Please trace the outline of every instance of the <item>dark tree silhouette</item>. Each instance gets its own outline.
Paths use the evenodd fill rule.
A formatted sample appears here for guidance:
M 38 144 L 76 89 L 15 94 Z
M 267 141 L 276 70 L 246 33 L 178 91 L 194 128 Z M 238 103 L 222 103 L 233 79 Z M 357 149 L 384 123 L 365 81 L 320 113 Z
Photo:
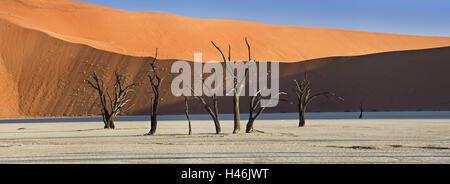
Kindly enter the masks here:
M 234 126 L 233 133 L 235 134 L 240 132 L 240 114 L 239 99 L 238 82 L 237 75 L 235 75 L 235 71 L 231 71 L 227 68 L 226 72 L 227 71 L 233 74 L 233 106 L 234 122 Z M 229 60 L 225 59 L 225 56 L 220 48 L 212 41 L 211 42 L 212 44 L 220 53 L 224 62 L 231 62 L 231 47 L 232 46 L 228 45 L 228 59 Z
M 261 101 L 263 99 L 259 92 L 257 92 L 257 94 L 251 98 L 249 110 L 249 118 L 248 122 L 246 126 L 246 133 L 252 133 L 256 132 L 265 133 L 262 131 L 254 129 L 253 124 L 254 126 L 254 121 L 259 118 L 259 117 L 263 112 L 266 108 L 266 107 L 260 107 Z M 276 95 L 284 95 L 287 93 L 283 92 L 281 92 Z
M 305 113 L 307 109 L 307 107 L 311 102 L 313 100 L 321 96 L 332 96 L 336 97 L 340 100 L 345 100 L 341 97 L 337 97 L 334 93 L 328 92 L 321 92 L 314 94 L 311 93 L 311 84 L 308 78 L 307 79 L 307 75 L 305 72 L 305 78 L 300 82 L 296 81 L 298 80 L 293 80 L 296 85 L 296 92 L 298 104 L 299 118 L 299 127 L 301 127 L 305 126 Z
M 188 128 L 189 130 L 188 135 L 192 135 L 192 131 L 191 122 L 189 114 L 189 107 L 188 100 L 189 102 L 189 97 L 185 96 L 184 95 L 185 105 L 185 114 L 188 121 Z
M 115 129 L 114 121 L 116 116 L 123 112 L 128 110 L 133 106 L 130 106 L 126 109 L 124 109 L 125 105 L 131 100 L 128 97 L 129 93 L 133 91 L 133 87 L 137 85 L 136 83 L 131 84 L 126 86 L 123 85 L 124 78 L 115 71 L 115 75 L 114 92 L 113 97 L 109 94 L 108 89 L 105 85 L 102 79 L 99 79 L 95 72 L 92 75 L 92 81 L 88 80 L 85 80 L 90 86 L 98 92 L 99 99 L 98 106 L 101 110 L 102 115 L 104 123 L 104 129 Z
M 258 132 L 263 133 L 263 131 L 260 131 L 253 128 L 254 121 L 260 116 L 265 109 L 265 107 L 260 107 L 260 102 L 262 98 L 260 94 L 260 92 L 258 92 L 256 96 L 252 96 L 250 103 L 249 114 L 249 118 L 248 122 L 246 126 L 246 133 L 251 133 Z
M 202 96 L 194 96 L 204 107 L 204 108 L 208 113 L 210 115 L 214 122 L 216 133 L 216 134 L 220 134 L 221 132 L 221 126 L 219 120 L 218 104 L 217 100 L 217 96 L 215 94 L 211 97 L 207 97 L 210 98 L 211 98 L 212 104 L 207 102 L 206 98 Z
M 151 126 L 150 131 L 145 135 L 153 135 L 156 133 L 157 127 L 157 123 L 158 107 L 160 99 L 160 87 L 163 80 L 163 78 L 159 77 L 159 76 L 156 70 L 155 65 L 155 64 L 157 60 L 158 50 L 156 47 L 156 51 L 155 56 L 150 63 L 151 68 L 151 72 L 148 76 L 152 90 L 154 94 L 153 98 L 151 98 L 150 110 L 151 112 L 150 116 L 151 120 Z
M 261 95 L 261 90 L 257 92 L 252 96 L 249 105 L 249 119 L 246 126 L 246 133 L 251 133 L 258 132 L 263 133 L 263 131 L 258 130 L 254 129 L 253 124 L 254 126 L 254 121 L 261 115 L 266 108 L 260 106 L 261 100 L 263 99 Z M 251 48 L 246 36 L 245 41 L 248 51 L 248 62 L 254 62 L 251 57 Z M 249 69 L 247 68 L 245 72 L 245 78 L 247 78 L 249 73 Z M 287 94 L 283 92 L 281 92 L 276 95 L 278 95 Z M 246 83 L 244 83 L 239 84 L 242 85 Z
M 364 107 L 362 103 L 360 103 L 360 108 L 359 106 L 360 112 L 359 119 L 362 119 L 363 117 Z
M 227 68 L 226 71 L 231 73 L 232 75 L 233 73 L 233 106 L 234 122 L 234 126 L 233 133 L 235 134 L 240 132 L 240 110 L 239 95 L 242 89 L 243 89 L 242 86 L 245 85 L 245 80 L 248 76 L 248 72 L 249 72 L 248 68 L 246 68 L 244 77 L 242 81 L 238 81 L 238 78 L 236 74 L 235 76 L 235 71 L 232 71 Z M 231 47 L 232 46 L 228 45 L 228 61 L 225 57 L 225 56 L 220 48 L 212 41 L 211 40 L 212 45 L 218 50 L 221 55 L 224 62 L 231 62 Z M 247 37 L 245 37 L 245 41 L 248 49 L 248 62 L 254 62 L 251 58 L 251 51 L 250 46 L 248 42 Z

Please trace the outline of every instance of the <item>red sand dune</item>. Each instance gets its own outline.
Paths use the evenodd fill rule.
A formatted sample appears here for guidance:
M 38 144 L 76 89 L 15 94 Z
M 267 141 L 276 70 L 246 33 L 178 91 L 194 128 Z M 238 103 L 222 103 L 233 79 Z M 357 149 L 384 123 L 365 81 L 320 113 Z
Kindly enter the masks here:
M 247 59 L 247 53 L 243 39 L 247 35 L 252 43 L 255 59 L 260 60 L 279 60 L 285 62 L 292 62 L 334 56 L 350 56 L 392 51 L 419 49 L 449 46 L 450 38 L 411 36 L 316 28 L 307 28 L 292 26 L 277 26 L 258 23 L 228 20 L 198 19 L 162 13 L 152 13 L 130 12 L 83 3 L 60 0 L 1 0 L 0 5 L 0 17 L 22 27 L 37 30 L 66 41 L 84 44 L 103 50 L 133 56 L 152 56 L 156 47 L 160 48 L 160 59 L 175 59 L 192 60 L 194 52 L 203 52 L 205 59 L 220 59 L 215 49 L 210 44 L 211 39 L 224 47 L 229 43 L 233 46 L 233 56 L 237 59 Z
M 192 60 L 194 52 L 203 52 L 205 60 L 220 60 L 219 54 L 210 43 L 211 39 L 224 48 L 229 42 L 232 46 L 232 57 L 237 60 L 243 60 L 248 57 L 243 37 L 248 36 L 252 49 L 253 58 L 257 60 L 278 60 L 286 63 L 281 66 L 281 72 L 286 78 L 281 83 L 282 88 L 290 88 L 292 78 L 301 78 L 306 69 L 311 70 L 313 82 L 317 83 L 317 90 L 332 89 L 346 98 L 347 102 L 340 104 L 327 104 L 319 102 L 313 106 L 312 110 L 342 111 L 356 109 L 363 95 L 376 110 L 399 110 L 436 109 L 448 107 L 449 97 L 445 97 L 444 93 L 449 94 L 450 85 L 443 85 L 449 77 L 443 68 L 448 67 L 450 48 L 436 48 L 450 46 L 450 38 L 402 35 L 290 26 L 277 26 L 258 23 L 228 20 L 198 19 L 160 13 L 130 12 L 82 3 L 62 0 L 1 0 L 0 5 L 0 79 L 5 82 L 0 84 L 0 117 L 76 116 L 98 114 L 95 102 L 96 95 L 83 81 L 93 70 L 108 78 L 112 77 L 112 72 L 117 69 L 127 74 L 128 79 L 144 84 L 137 89 L 133 99 L 137 106 L 128 114 L 148 114 L 150 88 L 145 74 L 149 69 L 144 56 L 153 56 L 155 48 L 159 48 L 160 66 L 165 74 L 172 61 L 177 59 Z M 167 83 L 164 88 L 165 92 L 161 113 L 177 113 L 182 112 L 178 105 L 182 99 L 172 97 L 169 91 L 171 85 Z M 274 112 L 282 112 L 295 111 L 295 106 L 286 103 L 279 106 Z M 227 100 L 222 100 L 224 104 L 223 112 L 232 112 Z M 373 92 L 369 98 L 360 91 L 364 89 Z M 334 56 L 346 56 L 341 58 L 327 58 Z M 242 103 L 244 112 L 248 106 Z M 203 112 L 198 108 L 193 112 Z M 357 55 L 375 54 L 366 56 Z

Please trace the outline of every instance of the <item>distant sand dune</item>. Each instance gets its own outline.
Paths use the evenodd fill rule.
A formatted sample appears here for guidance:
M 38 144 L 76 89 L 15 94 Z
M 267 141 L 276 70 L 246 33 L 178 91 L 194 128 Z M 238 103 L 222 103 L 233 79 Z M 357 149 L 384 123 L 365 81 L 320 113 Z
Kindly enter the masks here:
M 282 81 L 281 88 L 289 92 L 292 79 L 302 77 L 304 71 L 309 70 L 316 90 L 331 90 L 347 98 L 344 103 L 318 101 L 310 107 L 315 111 L 336 111 L 355 110 L 362 99 L 370 105 L 371 110 L 393 110 L 444 109 L 450 106 L 450 86 L 446 82 L 449 76 L 450 41 L 450 37 L 435 37 L 413 36 L 290 26 L 277 26 L 248 22 L 228 20 L 198 19 L 160 13 L 130 12 L 82 3 L 60 0 L 1 0 L 0 7 L 0 79 L 5 82 L 0 83 L 0 117 L 38 117 L 61 116 L 81 116 L 98 114 L 98 110 L 94 102 L 96 98 L 95 93 L 82 81 L 94 71 L 110 80 L 114 69 L 127 74 L 129 81 L 144 82 L 136 91 L 132 100 L 137 106 L 127 114 L 147 114 L 151 92 L 146 75 L 148 68 L 147 58 L 138 56 L 153 56 L 155 47 L 159 47 L 159 55 L 161 72 L 167 74 L 171 63 L 177 59 L 192 61 L 194 52 L 203 52 L 205 60 L 220 60 L 219 54 L 210 43 L 212 39 L 224 49 L 229 42 L 232 46 L 232 59 L 243 60 L 248 57 L 243 37 L 248 36 L 252 49 L 252 57 L 257 60 L 278 60 L 285 63 L 280 66 Z M 162 87 L 164 92 L 161 113 L 182 113 L 181 99 L 172 97 L 169 90 L 171 84 L 167 83 Z M 295 105 L 281 102 L 279 107 L 267 112 L 295 112 Z M 224 97 L 220 102 L 224 113 L 231 112 L 230 100 Z M 204 113 L 201 108 L 193 107 L 192 113 Z M 245 112 L 248 108 L 244 97 L 241 108 Z M 170 82 L 173 75 L 165 80 Z
M 175 59 L 192 60 L 194 52 L 204 52 L 204 60 L 220 60 L 217 51 L 209 44 L 212 39 L 225 48 L 228 43 L 232 44 L 233 59 L 242 60 L 248 58 L 243 40 L 246 35 L 250 38 L 254 53 L 254 58 L 258 60 L 277 60 L 285 62 L 294 62 L 311 59 L 335 56 L 346 56 L 359 55 L 383 52 L 450 46 L 450 37 L 434 37 L 412 36 L 331 29 L 296 27 L 298 26 L 277 26 L 251 22 L 228 20 L 206 19 L 198 19 L 162 13 L 136 12 L 131 12 L 82 3 L 63 0 L 29 0 L 25 1 L 9 0 L 1 0 L 0 5 L 0 18 L 14 23 L 14 24 L 44 32 L 52 36 L 66 41 L 85 44 L 103 50 L 134 56 L 152 56 L 155 48 L 160 48 L 160 59 Z

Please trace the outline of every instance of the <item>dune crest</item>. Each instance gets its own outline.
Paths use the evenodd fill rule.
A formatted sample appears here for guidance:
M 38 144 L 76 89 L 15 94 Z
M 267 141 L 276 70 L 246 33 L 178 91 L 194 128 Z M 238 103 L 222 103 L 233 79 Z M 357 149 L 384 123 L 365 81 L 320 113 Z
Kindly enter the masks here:
M 170 81 L 176 75 L 169 75 L 170 66 L 177 59 L 192 61 L 194 52 L 203 52 L 203 60 L 221 60 L 220 55 L 210 43 L 212 39 L 225 50 L 228 43 L 232 44 L 232 60 L 243 60 L 247 58 L 247 49 L 243 38 L 248 35 L 252 50 L 252 58 L 259 60 L 278 60 L 286 63 L 280 65 L 281 89 L 287 91 L 291 88 L 293 79 L 302 79 L 304 71 L 310 71 L 316 90 L 332 90 L 347 99 L 344 103 L 330 102 L 319 102 L 310 106 L 312 111 L 342 111 L 353 110 L 358 107 L 361 100 L 366 101 L 372 110 L 392 110 L 445 109 L 449 103 L 448 96 L 450 89 L 443 79 L 450 78 L 447 71 L 450 46 L 450 38 L 400 35 L 290 26 L 277 26 L 257 23 L 229 20 L 197 19 L 161 13 L 130 12 L 94 5 L 63 0 L 0 0 L 0 80 L 0 118 L 80 116 L 98 115 L 99 111 L 95 103 L 97 95 L 84 81 L 94 71 L 106 81 L 110 81 L 113 72 L 117 70 L 126 76 L 128 82 L 142 83 L 132 95 L 133 109 L 123 115 L 148 115 L 149 97 L 152 93 L 146 75 L 149 70 L 148 57 L 141 56 L 153 56 L 155 48 L 159 47 L 158 66 L 162 75 L 168 75 L 162 87 L 163 94 L 160 113 L 165 114 L 183 114 L 183 99 L 175 97 L 170 93 Z M 277 108 L 268 109 L 267 112 L 296 112 L 296 106 L 288 103 L 280 103 Z M 225 97 L 219 99 L 221 106 L 220 113 L 231 113 L 231 100 Z M 202 107 L 193 105 L 191 113 L 204 113 Z M 242 114 L 247 111 L 248 99 L 242 98 Z
M 283 62 L 294 62 L 312 59 L 336 56 L 350 56 L 392 51 L 419 49 L 450 46 L 450 37 L 440 37 L 413 36 L 389 34 L 342 30 L 300 27 L 294 26 L 279 26 L 243 21 L 191 18 L 163 13 L 145 12 L 131 12 L 83 3 L 63 0 L 1 0 L 0 5 L 0 18 L 24 27 L 41 31 L 60 39 L 70 42 L 84 44 L 103 50 L 131 56 L 152 56 L 155 48 L 160 48 L 160 59 L 172 59 L 193 60 L 193 52 L 203 52 L 204 60 L 221 60 L 216 50 L 211 46 L 210 41 L 213 40 L 225 49 L 228 44 L 232 44 L 233 56 L 234 60 L 243 60 L 248 57 L 243 38 L 248 36 L 252 45 L 254 58 L 258 60 L 277 60 Z

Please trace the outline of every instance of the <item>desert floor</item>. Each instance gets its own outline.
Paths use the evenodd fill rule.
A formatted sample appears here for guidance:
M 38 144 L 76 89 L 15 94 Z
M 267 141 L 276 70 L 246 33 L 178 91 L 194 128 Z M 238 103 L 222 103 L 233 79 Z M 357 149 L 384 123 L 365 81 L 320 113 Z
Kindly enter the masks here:
M 359 120 L 342 116 L 336 119 L 322 118 L 317 118 L 318 115 L 311 114 L 306 127 L 302 128 L 297 127 L 297 119 L 285 118 L 296 114 L 265 116 L 264 120 L 258 120 L 255 124 L 255 128 L 266 133 L 242 134 L 232 135 L 233 120 L 222 120 L 222 128 L 224 133 L 216 135 L 212 121 L 198 118 L 192 122 L 193 130 L 193 135 L 187 135 L 187 121 L 183 120 L 168 120 L 171 116 L 166 116 L 159 122 L 158 135 L 154 136 L 143 136 L 149 129 L 149 121 L 116 121 L 117 130 L 103 130 L 101 121 L 87 122 L 81 122 L 50 120 L 46 123 L 43 119 L 38 121 L 22 120 L 0 120 L 0 163 L 353 163 L 450 163 L 450 125 L 449 112 L 445 112 L 438 115 L 430 115 L 437 118 L 419 118 L 429 116 L 410 116 L 415 118 L 392 116 L 382 117 L 378 114 L 372 114 L 372 118 Z M 241 123 L 244 130 L 246 122 L 244 118 Z M 346 115 L 352 117 L 355 113 Z M 279 119 L 273 117 L 284 117 Z

